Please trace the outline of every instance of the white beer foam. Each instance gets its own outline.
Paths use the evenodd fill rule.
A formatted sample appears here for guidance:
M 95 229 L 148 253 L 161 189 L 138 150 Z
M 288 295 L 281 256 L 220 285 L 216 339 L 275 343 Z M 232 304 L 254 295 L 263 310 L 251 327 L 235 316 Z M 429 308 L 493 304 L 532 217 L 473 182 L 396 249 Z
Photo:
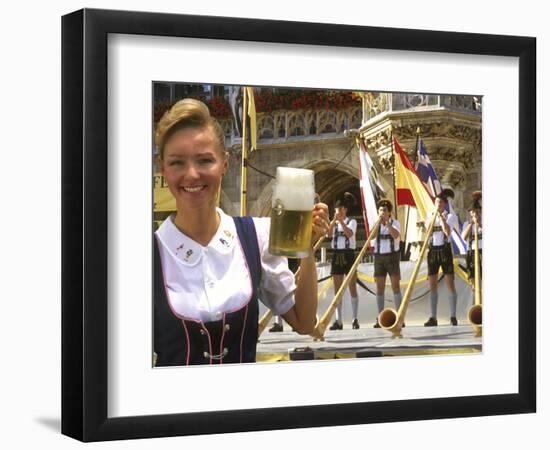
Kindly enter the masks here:
M 274 206 L 276 200 L 280 200 L 286 210 L 299 211 L 313 210 L 315 192 L 314 183 L 314 172 L 307 169 L 300 169 L 285 167 L 277 167 L 276 175 L 277 179 L 274 190 L 272 200 L 272 206 Z

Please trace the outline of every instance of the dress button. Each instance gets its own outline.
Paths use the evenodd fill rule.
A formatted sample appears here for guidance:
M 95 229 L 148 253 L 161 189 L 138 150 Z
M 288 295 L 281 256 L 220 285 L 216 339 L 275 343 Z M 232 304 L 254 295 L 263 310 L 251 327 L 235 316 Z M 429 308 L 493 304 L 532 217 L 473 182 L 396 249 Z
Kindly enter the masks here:
M 203 354 L 204 358 L 208 358 L 210 356 L 208 352 L 205 351 Z
M 226 330 L 224 331 L 229 331 L 230 329 L 230 324 L 225 324 L 224 329 Z
M 207 332 L 203 329 L 200 329 L 200 333 L 201 335 L 205 335 L 206 333 Z

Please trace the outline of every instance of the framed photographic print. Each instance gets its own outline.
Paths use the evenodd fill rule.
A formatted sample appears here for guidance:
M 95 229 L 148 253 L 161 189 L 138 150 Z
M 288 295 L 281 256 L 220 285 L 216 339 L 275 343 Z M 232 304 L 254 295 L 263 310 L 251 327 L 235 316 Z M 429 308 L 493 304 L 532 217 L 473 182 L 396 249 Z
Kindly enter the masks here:
M 62 433 L 84 441 L 91 441 L 535 412 L 535 109 L 535 38 L 230 18 L 82 9 L 62 18 L 63 187 Z M 293 222 L 303 224 L 305 248 L 301 250 Z M 340 390 L 330 389 L 333 381 L 346 378 Z

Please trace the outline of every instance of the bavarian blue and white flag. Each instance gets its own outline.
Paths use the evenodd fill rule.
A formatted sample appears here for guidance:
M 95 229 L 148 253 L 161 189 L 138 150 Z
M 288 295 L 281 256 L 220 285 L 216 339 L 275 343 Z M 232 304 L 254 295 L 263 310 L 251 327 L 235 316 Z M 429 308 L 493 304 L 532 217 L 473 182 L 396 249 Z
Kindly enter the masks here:
M 441 192 L 442 188 L 440 181 L 436 174 L 433 166 L 429 158 L 425 147 L 421 138 L 420 140 L 419 138 L 417 151 L 418 161 L 416 169 L 418 175 L 430 194 L 434 197 Z M 454 254 L 465 254 L 467 251 L 467 244 L 462 237 L 460 232 L 463 225 L 457 220 L 455 228 L 453 228 L 451 238 Z M 458 215 L 454 211 L 450 200 L 446 208 L 447 212 L 455 215 L 458 219 Z

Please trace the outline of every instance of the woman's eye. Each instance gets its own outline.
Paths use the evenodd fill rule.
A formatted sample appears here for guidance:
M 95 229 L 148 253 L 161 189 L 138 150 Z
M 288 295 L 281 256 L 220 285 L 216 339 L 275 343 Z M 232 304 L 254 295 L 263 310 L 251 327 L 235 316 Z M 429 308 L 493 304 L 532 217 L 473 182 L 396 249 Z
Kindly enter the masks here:
M 200 165 L 201 164 L 204 165 L 210 164 L 214 161 L 212 159 L 208 158 L 203 158 L 198 161 Z
M 171 166 L 179 166 L 183 165 L 183 161 L 179 160 L 172 160 L 174 161 L 170 161 L 169 164 Z

